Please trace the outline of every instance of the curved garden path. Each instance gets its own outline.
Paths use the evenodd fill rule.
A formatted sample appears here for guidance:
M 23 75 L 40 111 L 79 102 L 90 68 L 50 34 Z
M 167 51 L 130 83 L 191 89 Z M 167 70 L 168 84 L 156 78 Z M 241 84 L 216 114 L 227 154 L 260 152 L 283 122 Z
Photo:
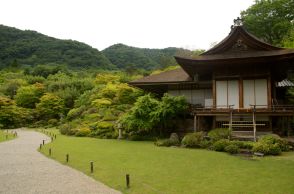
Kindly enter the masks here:
M 69 167 L 56 162 L 53 160 L 47 158 L 38 152 L 37 149 L 44 138 L 48 142 L 49 138 L 43 134 L 33 131 L 21 130 L 17 130 L 18 134 L 18 138 L 8 141 L 0 143 L 0 193 L 4 194 L 64 194 L 118 194 L 121 193 L 110 188 L 103 184 L 98 182 L 82 173 Z

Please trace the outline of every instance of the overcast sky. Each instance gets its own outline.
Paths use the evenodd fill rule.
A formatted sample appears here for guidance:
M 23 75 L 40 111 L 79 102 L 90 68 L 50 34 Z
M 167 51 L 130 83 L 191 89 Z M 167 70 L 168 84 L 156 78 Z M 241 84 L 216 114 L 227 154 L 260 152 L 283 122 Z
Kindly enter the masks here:
M 143 48 L 154 48 L 177 47 L 192 49 L 208 49 L 213 42 L 221 41 L 229 32 L 234 19 L 240 15 L 240 11 L 246 9 L 255 2 L 253 0 L 0 0 L 0 24 L 15 27 L 21 29 L 25 29 L 34 30 L 53 37 L 64 39 L 71 39 L 86 43 L 100 50 L 116 43 L 120 43 Z

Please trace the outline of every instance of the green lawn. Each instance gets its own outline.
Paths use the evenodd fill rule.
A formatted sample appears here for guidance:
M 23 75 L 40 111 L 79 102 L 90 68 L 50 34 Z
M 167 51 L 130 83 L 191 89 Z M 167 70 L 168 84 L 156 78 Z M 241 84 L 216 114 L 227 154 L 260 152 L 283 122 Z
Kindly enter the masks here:
M 0 142 L 1 142 L 13 139 L 15 138 L 13 134 L 9 131 L 8 134 L 6 130 L 0 130 Z
M 276 193 L 294 193 L 294 153 L 286 153 L 281 156 L 273 157 L 258 158 L 254 160 L 248 160 L 226 154 L 206 150 L 174 148 L 156 147 L 150 142 L 139 142 L 86 138 L 70 137 L 58 135 L 56 140 L 42 148 L 41 152 L 48 156 L 48 148 L 52 149 L 52 158 L 66 165 L 65 156 L 68 152 L 70 159 L 69 165 L 124 193 L 147 194 L 165 193 L 169 194 L 184 193 L 190 194 L 197 193 L 259 193 Z M 131 182 L 131 186 L 128 190 L 125 185 L 125 174 L 130 173 Z M 91 176 L 90 169 L 90 161 L 94 161 L 94 172 Z

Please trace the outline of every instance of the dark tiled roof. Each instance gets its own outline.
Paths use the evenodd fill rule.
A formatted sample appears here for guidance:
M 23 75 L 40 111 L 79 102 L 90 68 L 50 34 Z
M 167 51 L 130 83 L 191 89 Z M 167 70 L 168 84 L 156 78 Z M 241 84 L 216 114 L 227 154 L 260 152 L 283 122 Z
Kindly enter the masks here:
M 195 57 L 191 58 L 187 57 L 174 57 L 177 59 L 181 59 L 193 61 L 210 61 L 221 60 L 240 59 L 245 59 L 263 57 L 280 57 L 278 56 L 287 57 L 293 57 L 294 53 L 294 49 L 283 49 L 283 50 L 263 51 L 255 51 L 240 53 L 219 54 L 211 55 L 202 55 Z
M 214 47 L 203 53 L 200 55 L 205 55 L 218 54 L 226 52 L 233 44 L 235 44 L 238 39 L 241 38 L 246 44 L 248 46 L 252 49 L 257 51 L 260 50 L 266 51 L 275 50 L 279 50 L 283 48 L 276 47 L 267 43 L 264 42 L 248 32 L 241 26 L 236 26 L 231 30 L 230 34 Z
M 140 84 L 157 83 L 164 83 L 183 82 L 188 82 L 193 80 L 189 77 L 189 76 L 182 68 L 178 68 L 178 69 L 168 71 L 154 75 L 147 76 L 140 79 L 129 82 L 129 84 L 134 85 Z

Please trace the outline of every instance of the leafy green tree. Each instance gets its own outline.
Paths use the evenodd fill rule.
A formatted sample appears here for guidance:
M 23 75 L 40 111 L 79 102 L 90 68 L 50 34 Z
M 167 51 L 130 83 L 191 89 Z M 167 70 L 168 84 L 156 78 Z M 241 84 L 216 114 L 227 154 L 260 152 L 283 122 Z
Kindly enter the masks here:
M 123 125 L 128 131 L 151 131 L 154 127 L 156 123 L 153 122 L 153 118 L 152 113 L 155 112 L 159 104 L 159 101 L 155 99 L 149 94 L 139 97 L 132 108 L 129 113 L 125 114 L 121 119 L 120 121 Z
M 286 35 L 290 35 L 289 34 L 293 28 L 294 14 L 293 9 L 294 11 L 294 5 L 293 0 L 256 0 L 254 5 L 253 5 L 246 10 L 240 13 L 244 22 L 244 26 L 248 31 L 252 33 L 258 37 L 263 39 L 267 42 L 279 46 L 283 46 L 282 41 Z
M 0 126 L 2 126 L 4 128 L 11 128 L 20 127 L 32 122 L 34 118 L 33 116 L 33 112 L 30 110 L 22 108 L 15 106 L 15 105 L 14 101 L 7 97 L 1 96 L 0 97 Z
M 162 127 L 160 128 L 164 129 L 168 128 L 172 123 L 171 121 L 178 116 L 183 113 L 187 110 L 188 106 L 187 102 L 183 96 L 176 96 L 176 97 L 168 95 L 169 94 L 164 94 L 164 95 L 159 103 L 157 108 L 156 109 L 156 110 L 151 113 L 152 121 L 156 123 L 159 123 Z
M 5 86 L 4 84 L 1 88 L 1 90 L 4 92 L 2 93 L 8 96 L 13 99 L 17 92 L 18 88 L 21 88 L 19 87 L 27 85 L 26 81 L 22 79 L 10 79 L 5 82 Z
M 153 132 L 158 128 L 157 133 L 163 134 L 164 130 L 170 127 L 171 121 L 181 114 L 185 112 L 188 107 L 188 105 L 184 97 L 174 97 L 167 94 L 164 95 L 160 101 L 150 96 L 150 94 L 147 94 L 138 98 L 134 105 L 128 113 L 121 117 L 120 121 L 127 130 L 128 131 L 133 131 L 137 132 L 144 131 Z
M 46 94 L 42 96 L 39 103 L 37 104 L 36 109 L 38 112 L 41 118 L 47 120 L 55 118 L 55 119 L 59 119 L 61 115 L 64 115 L 65 108 L 64 106 L 64 102 L 61 98 L 54 94 L 50 93 L 46 93 Z
M 44 91 L 44 85 L 42 84 L 36 83 L 36 84 L 22 87 L 17 90 L 17 93 L 15 97 L 16 104 L 21 107 L 28 108 L 35 108 L 37 103 L 40 101 L 40 97 L 43 95 Z
M 286 36 L 284 38 L 282 42 L 283 46 L 289 48 L 294 48 L 294 27 L 291 32 Z

